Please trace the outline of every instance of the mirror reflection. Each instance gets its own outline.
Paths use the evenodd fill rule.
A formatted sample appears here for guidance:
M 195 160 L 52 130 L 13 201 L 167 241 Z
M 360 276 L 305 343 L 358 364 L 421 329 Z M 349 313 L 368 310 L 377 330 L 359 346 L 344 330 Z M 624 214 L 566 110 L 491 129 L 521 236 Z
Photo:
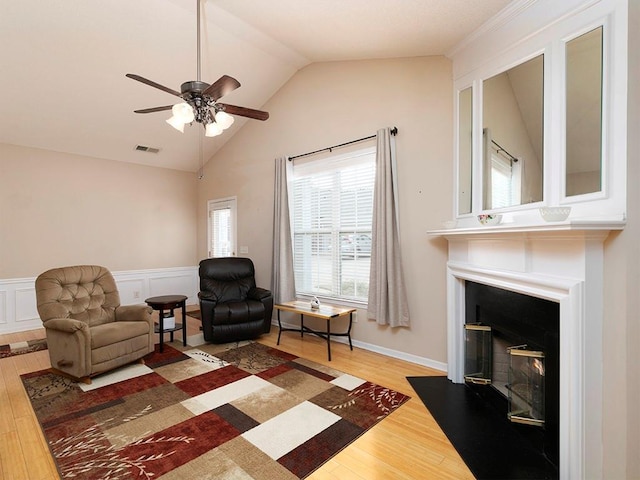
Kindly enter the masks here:
M 493 209 L 542 201 L 543 174 L 543 98 L 544 56 L 540 55 L 484 81 L 483 88 L 483 209 Z
M 570 41 L 566 45 L 566 195 L 571 196 L 601 191 L 602 175 L 602 59 L 602 26 Z
M 472 212 L 472 199 L 471 195 L 472 189 L 472 88 L 469 87 L 459 92 L 459 106 L 458 117 L 459 121 L 458 136 L 458 214 L 466 214 Z

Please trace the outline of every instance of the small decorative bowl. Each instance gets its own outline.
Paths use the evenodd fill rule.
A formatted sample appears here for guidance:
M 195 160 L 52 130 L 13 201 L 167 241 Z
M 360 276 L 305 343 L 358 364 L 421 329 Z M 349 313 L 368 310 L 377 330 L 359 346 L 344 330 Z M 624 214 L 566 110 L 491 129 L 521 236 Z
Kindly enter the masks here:
M 501 222 L 502 218 L 502 215 L 498 214 L 481 214 L 477 216 L 479 223 L 486 226 L 491 225 L 497 225 Z
M 571 207 L 541 207 L 539 210 L 541 216 L 545 221 L 550 222 L 554 222 L 563 221 L 567 219 L 571 211 Z

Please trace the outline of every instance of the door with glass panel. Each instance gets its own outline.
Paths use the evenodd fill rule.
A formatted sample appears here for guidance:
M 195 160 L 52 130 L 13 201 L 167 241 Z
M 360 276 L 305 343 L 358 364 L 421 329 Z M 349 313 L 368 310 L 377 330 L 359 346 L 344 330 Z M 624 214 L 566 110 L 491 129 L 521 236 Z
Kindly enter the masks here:
M 236 247 L 237 199 L 234 197 L 216 200 L 210 200 L 208 203 L 208 258 L 214 258 L 236 256 L 237 249 Z

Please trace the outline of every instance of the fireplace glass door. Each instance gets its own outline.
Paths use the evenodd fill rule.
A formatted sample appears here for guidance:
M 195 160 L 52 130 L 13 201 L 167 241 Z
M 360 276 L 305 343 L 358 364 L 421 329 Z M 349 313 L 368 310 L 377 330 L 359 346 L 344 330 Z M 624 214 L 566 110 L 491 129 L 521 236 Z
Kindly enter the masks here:
M 478 324 L 464 324 L 465 336 L 465 362 L 464 375 L 465 381 L 477 384 L 491 384 L 492 374 L 492 332 L 490 326 Z
M 540 351 L 530 350 L 525 345 L 510 347 L 508 351 L 510 359 L 508 393 L 508 418 L 513 422 L 539 426 L 543 426 L 545 421 L 544 412 L 545 393 L 544 388 L 545 372 L 544 353 Z

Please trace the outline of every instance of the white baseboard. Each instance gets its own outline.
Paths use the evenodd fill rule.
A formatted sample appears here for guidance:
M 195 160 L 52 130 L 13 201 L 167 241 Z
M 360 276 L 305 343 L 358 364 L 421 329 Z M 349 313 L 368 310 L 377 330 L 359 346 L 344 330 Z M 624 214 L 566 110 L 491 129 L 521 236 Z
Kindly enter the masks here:
M 447 373 L 447 363 L 436 361 L 431 359 L 384 347 L 359 341 L 352 337 L 352 345 L 359 348 L 384 355 L 389 357 L 398 359 L 434 369 Z M 349 345 L 348 344 L 348 340 L 344 337 L 332 337 L 330 341 Z M 281 321 L 283 328 L 290 328 L 299 329 L 300 325 L 283 322 Z M 272 325 L 278 328 L 277 320 L 272 320 Z
M 188 296 L 187 304 L 196 304 L 199 281 L 197 266 L 112 272 L 118 288 L 122 305 L 141 304 L 147 298 L 160 295 L 179 294 Z M 41 328 L 42 324 L 37 311 L 35 289 L 35 278 L 0 279 L 0 334 L 19 332 Z

